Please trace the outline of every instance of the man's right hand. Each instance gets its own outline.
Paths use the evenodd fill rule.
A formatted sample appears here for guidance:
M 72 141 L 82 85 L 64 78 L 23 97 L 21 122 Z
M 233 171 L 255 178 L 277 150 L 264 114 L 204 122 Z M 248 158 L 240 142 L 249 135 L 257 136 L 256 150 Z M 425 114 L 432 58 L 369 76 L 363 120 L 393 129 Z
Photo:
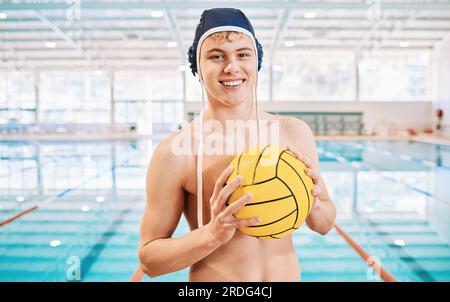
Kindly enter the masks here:
M 220 245 L 224 244 L 230 240 L 235 233 L 237 228 L 247 227 L 260 223 L 261 219 L 257 217 L 246 219 L 237 219 L 232 215 L 250 201 L 254 197 L 249 193 L 243 196 L 228 206 L 225 205 L 229 197 L 239 186 L 243 180 L 242 176 L 238 176 L 234 179 L 224 186 L 224 185 L 233 168 L 229 167 L 224 170 L 216 181 L 213 193 L 210 199 L 211 219 L 209 223 L 205 226 L 209 231 L 213 240 Z

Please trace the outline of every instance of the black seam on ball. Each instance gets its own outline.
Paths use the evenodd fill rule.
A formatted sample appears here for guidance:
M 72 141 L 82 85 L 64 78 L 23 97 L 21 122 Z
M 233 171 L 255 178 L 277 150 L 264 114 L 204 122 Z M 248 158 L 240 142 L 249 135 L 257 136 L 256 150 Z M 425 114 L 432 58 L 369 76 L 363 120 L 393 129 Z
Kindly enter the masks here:
M 273 224 L 282 220 L 288 217 L 294 213 L 299 211 L 296 209 L 285 216 L 278 219 L 274 221 L 270 222 L 266 224 L 259 225 L 253 226 L 248 226 L 251 228 L 263 227 L 269 225 Z M 297 212 L 297 217 L 298 215 L 298 214 Z
M 281 179 L 277 177 L 286 187 L 291 193 L 294 199 L 297 213 L 296 214 L 296 218 L 294 223 L 293 225 L 294 227 L 298 219 L 299 212 L 298 203 L 296 198 L 290 187 Z
M 253 184 L 255 180 L 257 168 L 261 158 L 264 152 L 269 146 L 270 145 L 268 145 L 264 147 L 261 151 L 257 160 L 256 164 L 254 168 L 252 183 Z
M 240 186 L 242 187 L 247 187 L 261 184 L 267 182 L 271 181 L 277 178 L 276 176 L 274 177 L 273 177 L 269 179 L 267 179 L 257 183 L 245 185 Z
M 279 160 L 280 160 L 282 155 L 287 151 L 289 150 L 286 149 L 281 152 L 280 153 L 278 157 L 277 163 L 275 168 L 276 176 L 277 178 L 278 176 L 278 170 Z
M 290 166 L 297 175 L 301 181 L 305 190 L 308 200 L 308 209 L 307 213 L 309 213 L 310 207 L 310 199 L 307 187 L 302 178 L 294 168 L 293 166 L 292 168 L 292 164 L 291 166 L 287 161 L 282 158 L 280 159 L 283 160 L 286 164 Z
M 239 175 L 239 169 L 240 163 L 242 156 L 245 151 L 243 152 L 239 155 L 239 157 L 236 169 L 236 175 Z
M 275 233 L 267 235 L 265 236 L 269 236 L 275 239 L 280 239 L 284 237 L 274 237 L 272 236 L 277 235 L 285 232 L 290 230 L 294 230 L 294 231 L 299 228 L 291 227 L 289 228 L 284 230 L 280 232 Z
M 289 196 L 286 196 L 274 199 L 268 200 L 263 201 L 254 203 L 246 204 L 243 206 L 249 206 L 258 205 L 262 204 L 267 203 L 278 201 L 284 199 L 286 199 L 294 196 L 290 195 L 287 195 Z

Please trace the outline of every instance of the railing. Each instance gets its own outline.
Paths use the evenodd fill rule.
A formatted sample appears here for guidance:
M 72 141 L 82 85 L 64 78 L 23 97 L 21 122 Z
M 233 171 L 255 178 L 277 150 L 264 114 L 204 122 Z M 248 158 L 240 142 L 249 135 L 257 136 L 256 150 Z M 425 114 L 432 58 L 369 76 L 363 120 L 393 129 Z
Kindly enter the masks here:
M 314 134 L 321 135 L 328 135 L 335 134 L 346 135 L 353 134 L 362 135 L 364 131 L 363 114 L 362 112 L 286 112 L 268 112 L 270 113 L 279 115 L 295 117 L 307 122 Z M 189 121 L 193 120 L 198 114 L 197 112 L 188 112 L 187 117 Z

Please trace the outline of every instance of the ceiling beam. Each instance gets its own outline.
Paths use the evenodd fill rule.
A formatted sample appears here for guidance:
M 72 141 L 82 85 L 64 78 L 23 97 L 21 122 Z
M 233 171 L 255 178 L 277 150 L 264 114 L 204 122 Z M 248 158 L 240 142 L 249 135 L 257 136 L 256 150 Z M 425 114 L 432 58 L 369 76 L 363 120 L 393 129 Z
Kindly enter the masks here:
M 279 48 L 279 44 L 281 40 L 281 35 L 286 32 L 285 31 L 287 27 L 288 22 L 291 18 L 292 16 L 290 11 L 286 9 L 284 9 L 277 20 L 276 25 L 274 32 L 274 37 L 272 41 L 272 43 L 270 47 L 271 58 L 273 59 L 274 58 L 276 54 L 276 50 Z
M 166 11 L 165 9 L 164 17 L 168 26 L 173 39 L 177 44 L 177 48 L 180 52 L 181 57 L 179 58 L 184 58 L 186 55 L 183 50 L 183 45 L 182 41 L 180 37 L 180 29 L 176 21 L 176 17 L 171 10 L 167 9 Z M 185 60 L 182 60 L 181 64 L 183 64 Z
M 55 24 L 48 19 L 44 15 L 37 11 L 34 11 L 35 16 L 44 24 L 47 26 L 61 38 L 74 48 L 80 52 L 83 56 L 85 56 L 88 61 L 92 60 L 91 59 L 89 55 L 84 51 L 80 45 L 73 40 L 62 30 Z
M 90 48 L 89 51 L 84 49 L 70 37 L 69 37 L 67 33 L 60 29 L 57 25 L 52 22 L 45 16 L 38 11 L 34 11 L 34 13 L 38 19 L 49 27 L 53 31 L 62 39 L 77 50 L 86 60 L 89 65 L 96 65 L 100 62 L 104 64 L 108 64 L 105 57 L 100 54 L 96 48 Z M 92 58 L 94 54 L 95 58 Z
M 152 20 L 144 16 L 141 17 L 125 16 L 118 14 L 115 16 L 86 16 L 85 14 L 79 22 L 102 21 L 114 22 L 135 21 L 141 21 L 152 22 Z M 307 20 L 308 22 L 319 21 L 317 22 L 330 21 L 368 21 L 367 17 L 350 15 L 346 16 L 336 16 L 330 15 L 325 17 L 318 16 L 311 20 Z M 36 18 L 26 17 L 16 17 L 12 16 L 0 22 L 4 24 L 11 23 L 32 23 L 36 22 Z M 417 21 L 436 22 L 449 22 L 450 14 L 449 10 L 449 17 L 447 18 L 441 16 L 437 17 L 424 15 L 416 18 Z M 67 17 L 55 16 L 47 16 L 47 19 L 53 22 L 68 22 Z M 263 22 L 269 19 L 278 19 L 278 17 L 256 16 L 250 16 L 251 20 L 259 20 Z M 404 16 L 383 16 L 383 20 L 390 21 L 394 21 L 404 19 Z M 179 16 L 178 14 L 177 19 L 183 21 L 190 20 L 188 21 L 198 22 L 198 17 L 193 17 Z M 302 18 L 294 18 L 293 21 L 304 22 L 306 19 Z
M 83 28 L 83 32 L 90 32 L 88 33 L 97 32 L 133 32 L 150 32 L 156 30 L 164 30 L 165 28 L 160 27 L 156 28 L 142 27 L 113 27 L 108 27 Z M 310 27 L 302 26 L 290 26 L 288 30 L 318 30 L 322 31 L 325 30 L 329 31 L 336 30 L 371 30 L 372 27 L 368 26 L 360 27 L 345 26 L 338 27 L 336 26 L 325 28 L 321 26 Z M 42 28 L 10 29 L 4 29 L 0 28 L 0 33 L 42 33 L 51 32 L 51 30 L 46 28 Z M 445 27 L 412 27 L 402 28 L 402 31 L 450 31 L 450 25 Z M 273 26 L 268 25 L 263 28 L 254 27 L 257 33 L 261 31 L 273 31 Z M 180 31 L 185 32 L 192 32 L 194 28 L 180 28 Z M 66 33 L 73 32 L 82 31 L 75 29 L 71 28 L 67 28 Z M 390 30 L 389 28 L 384 30 Z
M 176 10 L 195 9 L 203 9 L 217 7 L 218 3 L 211 1 L 201 1 L 191 2 L 185 1 L 181 2 L 105 2 L 82 2 L 81 7 L 82 10 L 106 10 L 149 9 L 172 9 Z M 289 9 L 287 10 L 298 9 L 306 10 L 313 9 L 331 9 L 354 10 L 367 10 L 372 4 L 362 3 L 336 2 L 328 3 L 312 1 L 290 2 L 281 2 L 277 1 L 271 2 L 260 1 L 256 2 L 240 2 L 239 7 L 243 9 L 255 8 L 260 9 Z M 435 2 L 433 3 L 428 2 L 422 3 L 415 1 L 409 2 L 393 2 L 389 3 L 383 2 L 381 4 L 382 10 L 450 10 L 450 3 Z M 0 4 L 0 10 L 5 11 L 36 10 L 66 10 L 70 9 L 72 5 L 64 2 L 54 3 L 39 3 L 33 2 L 31 3 L 20 3 L 16 4 L 10 3 L 6 3 Z

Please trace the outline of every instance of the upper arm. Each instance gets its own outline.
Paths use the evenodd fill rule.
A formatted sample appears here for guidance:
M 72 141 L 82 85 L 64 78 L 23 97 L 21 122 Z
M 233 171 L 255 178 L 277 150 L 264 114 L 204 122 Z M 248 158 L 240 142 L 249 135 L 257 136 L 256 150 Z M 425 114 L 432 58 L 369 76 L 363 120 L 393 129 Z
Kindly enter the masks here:
M 141 247 L 156 239 L 171 237 L 177 226 L 184 208 L 184 191 L 183 187 L 184 171 L 182 164 L 184 159 L 179 155 L 173 154 L 171 147 L 171 139 L 167 139 L 160 144 L 155 150 L 150 163 L 148 167 L 146 179 L 146 194 L 147 202 L 141 224 L 141 237 L 140 239 Z

